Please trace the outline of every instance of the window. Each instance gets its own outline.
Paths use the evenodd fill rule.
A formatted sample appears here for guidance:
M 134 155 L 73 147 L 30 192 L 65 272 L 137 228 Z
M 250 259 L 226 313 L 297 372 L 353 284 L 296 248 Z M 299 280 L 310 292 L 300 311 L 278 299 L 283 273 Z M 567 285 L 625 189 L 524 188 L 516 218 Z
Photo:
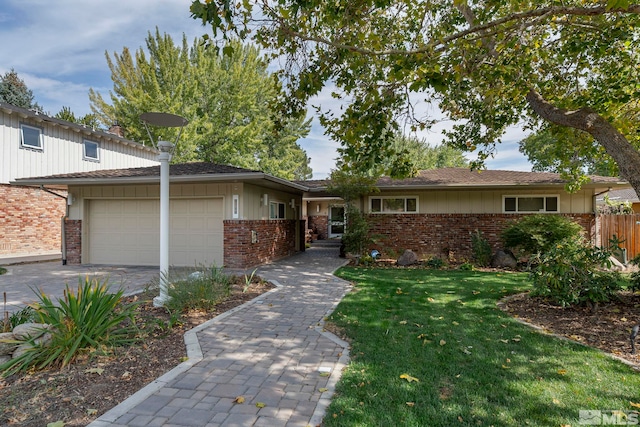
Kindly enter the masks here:
M 370 212 L 375 213 L 416 213 L 418 210 L 418 197 L 370 197 Z
M 83 159 L 88 160 L 95 161 L 99 161 L 99 143 L 87 140 L 83 140 Z
M 271 202 L 269 203 L 270 209 L 270 219 L 285 219 L 285 204 L 280 202 Z
M 504 196 L 503 200 L 504 212 L 559 212 L 559 196 L 556 195 L 552 196 L 535 196 L 528 195 L 524 196 Z
M 37 127 L 30 126 L 25 124 L 21 124 L 21 147 L 33 149 L 41 151 L 43 150 L 43 146 L 42 129 Z
M 234 219 L 238 219 L 239 217 L 239 195 L 234 194 L 232 197 L 232 218 Z

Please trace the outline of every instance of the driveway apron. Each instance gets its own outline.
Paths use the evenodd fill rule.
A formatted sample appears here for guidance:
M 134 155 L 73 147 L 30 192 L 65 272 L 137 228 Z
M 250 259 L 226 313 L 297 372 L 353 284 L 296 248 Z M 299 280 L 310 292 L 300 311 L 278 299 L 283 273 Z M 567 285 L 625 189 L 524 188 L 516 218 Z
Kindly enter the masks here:
M 91 423 L 90 427 L 119 426 L 227 426 L 314 426 L 320 423 L 342 369 L 348 361 L 348 344 L 322 329 L 323 318 L 332 311 L 351 286 L 331 274 L 344 263 L 336 248 L 313 247 L 305 252 L 260 268 L 257 274 L 275 283 L 277 288 L 196 328 L 185 335 L 189 359 Z

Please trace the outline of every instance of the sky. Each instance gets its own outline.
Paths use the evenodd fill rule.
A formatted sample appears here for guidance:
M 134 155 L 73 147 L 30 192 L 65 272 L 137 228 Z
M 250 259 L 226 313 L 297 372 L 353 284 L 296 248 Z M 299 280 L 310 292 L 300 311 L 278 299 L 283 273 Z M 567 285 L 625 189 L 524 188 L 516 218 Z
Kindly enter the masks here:
M 78 117 L 90 113 L 88 93 L 91 87 L 106 99 L 113 85 L 104 53 L 121 53 L 125 46 L 133 52 L 144 45 L 149 31 L 154 32 L 157 26 L 161 33 L 170 34 L 177 43 L 185 33 L 189 42 L 211 31 L 189 15 L 190 0 L 54 0 L 0 0 L 0 75 L 14 69 L 34 95 L 35 101 L 47 112 L 54 115 L 65 105 Z M 315 180 L 326 178 L 335 164 L 338 144 L 327 137 L 318 121 L 314 117 L 310 134 L 300 144 L 310 158 Z M 528 171 L 532 168 L 527 160 L 518 150 L 517 142 L 526 135 L 520 128 L 512 128 L 506 134 L 495 158 L 487 161 L 487 168 Z M 419 135 L 432 145 L 439 144 L 443 139 L 441 131 L 451 124 L 445 122 L 437 125 L 430 132 Z M 336 109 L 340 105 L 328 95 L 329 89 L 310 101 L 325 109 Z

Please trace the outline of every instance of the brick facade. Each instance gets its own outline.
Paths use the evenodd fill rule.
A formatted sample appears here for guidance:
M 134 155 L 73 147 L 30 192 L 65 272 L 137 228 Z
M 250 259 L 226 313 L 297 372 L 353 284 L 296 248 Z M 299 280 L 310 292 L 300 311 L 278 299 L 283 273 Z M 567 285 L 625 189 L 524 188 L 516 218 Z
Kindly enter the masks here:
M 455 260 L 468 259 L 472 257 L 471 234 L 479 230 L 495 250 L 502 247 L 500 235 L 507 224 L 523 216 L 511 214 L 388 214 L 381 215 L 367 215 L 370 227 L 370 235 L 376 236 L 376 244 L 372 247 L 387 255 L 391 252 L 398 254 L 409 248 L 421 257 L 432 256 L 439 256 Z M 567 216 L 579 224 L 585 229 L 587 237 L 591 240 L 595 237 L 595 214 L 568 214 Z
M 313 230 L 317 232 L 319 240 L 326 239 L 328 238 L 328 216 L 324 215 L 315 215 L 308 217 L 308 228 Z
M 0 255 L 27 254 L 36 254 L 57 251 L 61 251 L 61 236 L 62 220 L 66 211 L 66 203 L 64 199 L 51 194 L 37 188 L 7 185 L 0 185 Z M 56 191 L 61 195 L 66 196 L 66 191 Z
M 72 220 L 66 219 L 65 222 L 66 252 L 66 264 L 81 264 L 82 262 L 81 252 L 82 244 L 82 220 Z
M 224 266 L 231 268 L 246 268 L 266 263 L 281 258 L 292 255 L 296 252 L 296 220 L 224 220 Z M 252 231 L 256 232 L 258 242 L 252 243 Z

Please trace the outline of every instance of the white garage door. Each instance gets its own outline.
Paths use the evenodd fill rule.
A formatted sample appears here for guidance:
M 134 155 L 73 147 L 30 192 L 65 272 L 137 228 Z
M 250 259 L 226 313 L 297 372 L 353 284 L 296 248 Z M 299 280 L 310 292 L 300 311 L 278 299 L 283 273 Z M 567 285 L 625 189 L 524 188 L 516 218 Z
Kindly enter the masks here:
M 159 200 L 91 200 L 89 204 L 89 263 L 98 264 L 149 265 L 154 266 L 159 265 Z M 194 266 L 202 264 L 206 266 L 221 266 L 223 261 L 223 199 L 179 199 L 170 201 L 170 250 L 169 261 L 171 266 Z

